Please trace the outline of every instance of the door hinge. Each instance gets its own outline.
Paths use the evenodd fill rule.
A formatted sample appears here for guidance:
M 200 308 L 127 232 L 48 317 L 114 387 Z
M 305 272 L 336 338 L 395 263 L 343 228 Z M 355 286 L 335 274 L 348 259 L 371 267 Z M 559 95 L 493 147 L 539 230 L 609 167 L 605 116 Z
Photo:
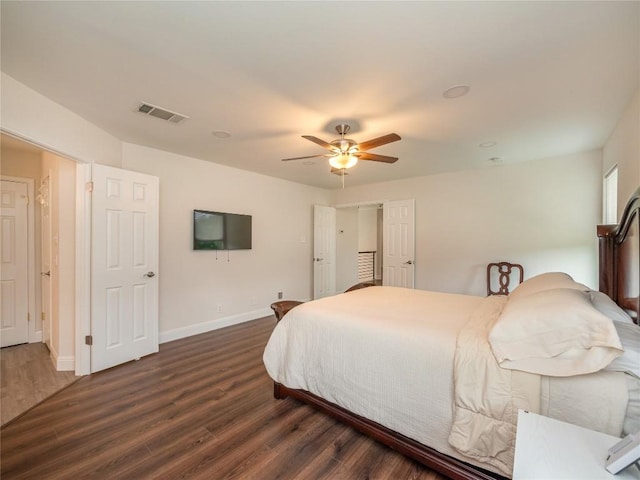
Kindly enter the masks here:
M 86 190 L 89 192 L 93 192 L 94 184 L 93 180 L 88 182 L 86 182 Z
M 25 195 L 26 201 L 26 205 L 29 205 L 30 201 L 30 199 L 28 195 L 26 197 Z
M 86 337 L 85 335 L 85 344 L 91 346 L 93 344 L 93 340 L 91 335 L 87 335 Z
M 44 321 L 46 317 L 45 314 L 45 312 L 41 312 L 41 320 Z
M 31 320 L 30 315 L 30 311 L 27 315 L 27 321 L 30 322 Z

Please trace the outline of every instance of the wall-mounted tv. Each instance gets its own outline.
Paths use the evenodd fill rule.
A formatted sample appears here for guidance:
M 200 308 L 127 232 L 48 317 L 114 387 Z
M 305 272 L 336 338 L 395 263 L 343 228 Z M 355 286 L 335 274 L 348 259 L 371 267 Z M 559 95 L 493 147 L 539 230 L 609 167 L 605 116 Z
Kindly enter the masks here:
M 252 219 L 251 215 L 246 215 L 200 210 L 194 210 L 193 215 L 193 250 L 240 250 L 252 248 Z

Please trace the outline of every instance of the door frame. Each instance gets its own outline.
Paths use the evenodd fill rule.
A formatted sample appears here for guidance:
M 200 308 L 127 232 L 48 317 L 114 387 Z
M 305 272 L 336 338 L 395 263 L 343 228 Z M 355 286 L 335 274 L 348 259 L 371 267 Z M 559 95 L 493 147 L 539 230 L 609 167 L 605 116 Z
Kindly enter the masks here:
M 27 207 L 27 262 L 26 269 L 27 267 L 28 311 L 29 318 L 28 331 L 28 342 L 31 343 L 42 341 L 42 329 L 36 330 L 38 305 L 41 303 L 37 301 L 36 278 L 40 278 L 38 270 L 39 262 L 36 262 L 35 239 L 35 211 L 34 204 L 35 200 L 34 189 L 34 180 L 29 178 L 0 175 L 0 179 L 3 180 L 26 184 L 28 200 Z
M 54 279 L 51 274 L 52 270 L 52 225 L 51 216 L 52 208 L 51 203 L 52 173 L 49 168 L 46 176 L 40 178 L 40 182 L 39 195 L 41 195 L 41 189 L 46 178 L 47 182 L 47 196 L 46 200 L 48 203 L 47 207 L 49 210 L 46 225 L 44 221 L 43 203 L 41 198 L 40 215 L 40 253 L 39 257 L 40 263 L 40 302 L 42 341 L 51 350 L 51 340 L 53 309 L 53 283 Z M 45 265 L 48 266 L 49 278 L 47 283 L 48 291 L 44 289 L 44 277 L 41 277 L 44 271 Z M 45 259 L 45 242 L 47 242 L 48 254 L 49 258 Z M 49 235 L 45 239 L 45 231 Z
M 54 154 L 76 162 L 76 219 L 75 294 L 75 376 L 86 375 L 90 373 L 90 347 L 85 344 L 85 336 L 90 334 L 90 270 L 91 224 L 90 220 L 91 208 L 91 199 L 90 192 L 86 191 L 86 185 L 91 179 L 91 163 L 70 153 L 58 150 L 43 143 L 7 129 L 0 126 L 0 132 Z
M 76 171 L 76 271 L 75 350 L 75 375 L 87 375 L 91 373 L 91 346 L 86 344 L 85 337 L 91 334 L 91 211 L 92 207 L 91 198 L 92 164 L 77 162 Z

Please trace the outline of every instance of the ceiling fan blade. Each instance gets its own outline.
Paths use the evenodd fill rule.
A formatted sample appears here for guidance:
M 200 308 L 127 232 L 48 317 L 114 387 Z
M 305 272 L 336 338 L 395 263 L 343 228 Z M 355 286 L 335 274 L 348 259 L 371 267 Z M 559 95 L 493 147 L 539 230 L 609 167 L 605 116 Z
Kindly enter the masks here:
M 399 159 L 396 157 L 387 156 L 366 152 L 359 152 L 354 155 L 358 158 L 362 160 L 369 160 L 382 162 L 389 163 L 394 163 Z
M 329 143 L 314 136 L 307 135 L 303 135 L 302 137 L 315 143 L 323 147 L 331 150 L 335 150 L 337 148 L 336 147 Z
M 332 155 L 322 154 L 317 154 L 319 155 L 314 155 L 298 157 L 282 159 L 282 161 L 288 161 L 295 160 L 308 159 L 310 158 L 327 157 Z
M 367 141 L 358 144 L 358 148 L 360 151 L 364 151 L 380 146 L 400 140 L 402 140 L 400 136 L 394 133 L 392 133 Z

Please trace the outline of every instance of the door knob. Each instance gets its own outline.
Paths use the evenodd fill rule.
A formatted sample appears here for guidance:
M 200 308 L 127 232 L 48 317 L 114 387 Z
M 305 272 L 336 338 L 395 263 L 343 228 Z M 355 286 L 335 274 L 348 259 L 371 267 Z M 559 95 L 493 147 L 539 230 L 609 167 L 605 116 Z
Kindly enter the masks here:
M 41 276 L 49 276 L 50 278 L 51 273 L 52 272 L 48 271 L 46 272 L 41 272 Z
M 404 264 L 412 265 L 413 263 L 413 261 L 411 260 L 407 260 L 409 261 L 404 262 Z
M 149 278 L 151 278 L 155 276 L 155 273 L 151 271 L 143 275 Z

